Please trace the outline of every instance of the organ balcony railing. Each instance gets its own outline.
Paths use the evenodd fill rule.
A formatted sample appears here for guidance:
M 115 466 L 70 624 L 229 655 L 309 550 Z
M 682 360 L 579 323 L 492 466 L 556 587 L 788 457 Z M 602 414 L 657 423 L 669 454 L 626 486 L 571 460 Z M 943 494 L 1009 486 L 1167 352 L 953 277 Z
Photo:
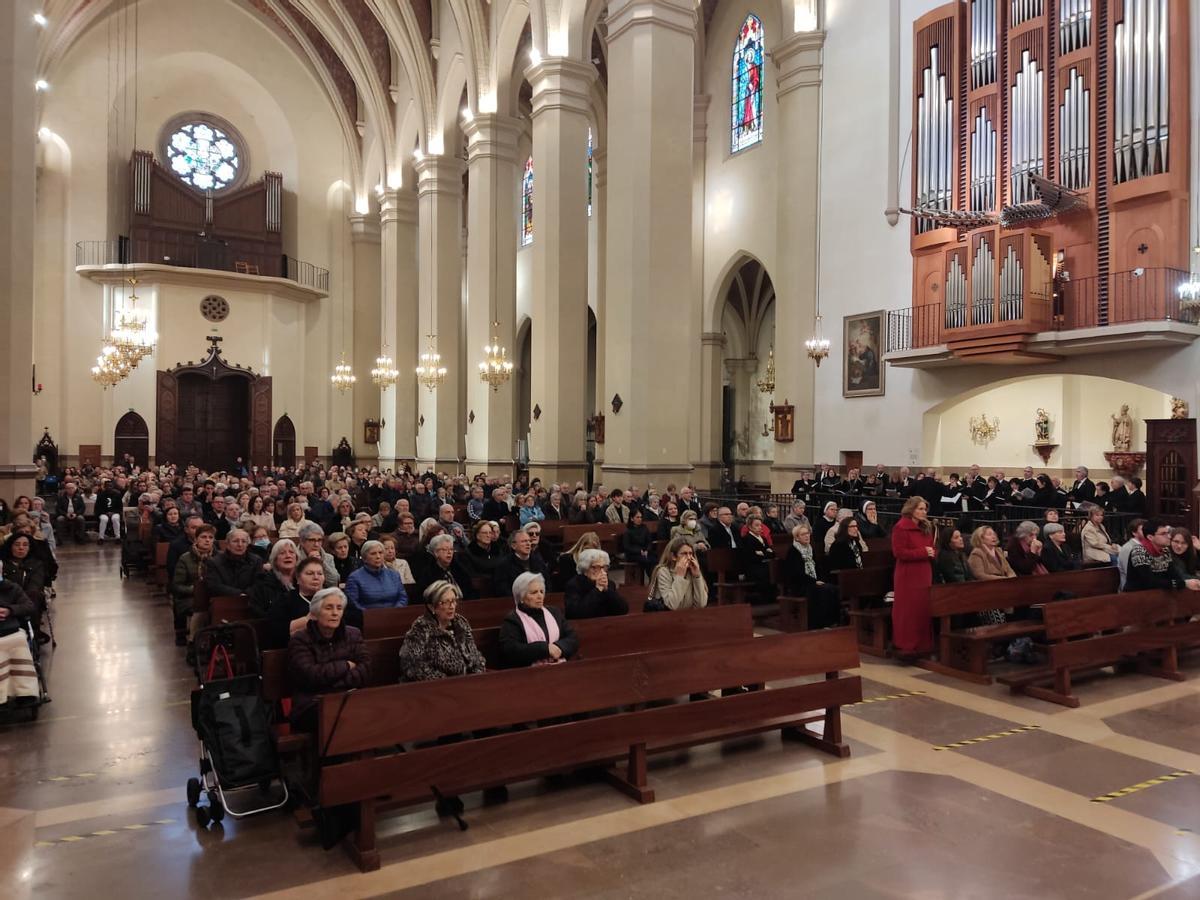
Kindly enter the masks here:
M 114 240 L 76 242 L 76 267 L 89 266 L 152 264 L 233 272 L 244 274 L 285 278 L 303 286 L 327 293 L 329 289 L 329 273 L 327 269 L 285 254 L 271 253 L 259 245 L 239 246 L 238 242 L 188 235 L 186 240 L 171 232 L 162 232 L 152 239 L 133 239 L 123 236 Z
M 942 302 L 922 304 L 909 308 L 889 311 L 886 332 L 886 354 L 899 354 L 959 344 L 970 351 L 959 355 L 982 355 L 993 344 L 1004 345 L 1009 327 L 1026 330 L 1026 337 L 1042 332 L 1060 332 L 1151 323 L 1200 324 L 1200 306 L 1181 298 L 1179 287 L 1189 281 L 1190 273 L 1176 268 L 1140 268 L 1112 273 L 1103 278 L 1098 276 L 1043 282 L 1034 289 L 1016 290 L 1011 281 L 1000 279 L 999 291 L 981 298 L 950 290 Z

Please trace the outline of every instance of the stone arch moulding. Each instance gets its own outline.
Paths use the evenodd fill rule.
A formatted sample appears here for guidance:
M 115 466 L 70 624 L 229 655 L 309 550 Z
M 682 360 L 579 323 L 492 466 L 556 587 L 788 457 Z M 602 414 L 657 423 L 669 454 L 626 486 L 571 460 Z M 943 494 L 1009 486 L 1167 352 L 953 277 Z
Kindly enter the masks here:
M 204 359 L 199 363 L 177 364 L 173 369 L 156 371 L 156 436 L 155 459 L 157 464 L 169 462 L 187 466 L 188 460 L 180 460 L 180 380 L 185 377 L 205 379 L 215 385 L 230 379 L 245 381 L 245 400 L 248 413 L 248 453 L 251 464 L 266 467 L 272 464 L 272 377 L 257 375 L 249 368 L 227 362 L 220 354 L 220 337 L 208 337 L 211 345 Z M 232 465 L 232 459 L 217 467 L 224 470 Z

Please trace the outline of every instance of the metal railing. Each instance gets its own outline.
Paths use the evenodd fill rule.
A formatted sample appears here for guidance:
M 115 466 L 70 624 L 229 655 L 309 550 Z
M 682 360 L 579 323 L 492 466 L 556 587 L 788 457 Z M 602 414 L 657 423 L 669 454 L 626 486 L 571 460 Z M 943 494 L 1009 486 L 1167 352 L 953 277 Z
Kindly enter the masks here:
M 942 341 L 942 320 L 943 314 L 941 304 L 925 304 L 914 308 L 888 311 L 887 316 L 885 343 L 885 353 L 905 351 L 937 345 Z
M 1190 279 L 1190 274 L 1184 270 L 1156 266 L 1111 273 L 1105 282 L 1098 276 L 1075 279 L 1060 283 L 1054 302 L 1053 328 L 1060 331 L 1128 323 L 1156 321 L 1179 321 L 1195 325 L 1200 319 L 1196 310 L 1181 303 L 1179 287 Z
M 264 253 L 234 246 L 227 242 L 195 236 L 165 236 L 154 240 L 133 240 L 127 237 L 101 241 L 82 241 L 76 243 L 76 266 L 94 266 L 152 264 L 216 270 L 285 278 L 303 286 L 326 292 L 329 288 L 329 270 L 284 254 Z

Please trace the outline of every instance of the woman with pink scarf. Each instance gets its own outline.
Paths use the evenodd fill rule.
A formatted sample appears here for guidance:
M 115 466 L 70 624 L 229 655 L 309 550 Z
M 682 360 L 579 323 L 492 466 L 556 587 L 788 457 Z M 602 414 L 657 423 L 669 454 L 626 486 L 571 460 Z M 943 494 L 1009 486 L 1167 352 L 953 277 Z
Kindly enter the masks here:
M 579 645 L 577 636 L 561 609 L 545 606 L 546 588 L 544 578 L 538 573 L 526 572 L 517 576 L 512 587 L 515 609 L 501 623 L 499 635 L 502 668 L 512 668 L 561 663 L 576 654 Z

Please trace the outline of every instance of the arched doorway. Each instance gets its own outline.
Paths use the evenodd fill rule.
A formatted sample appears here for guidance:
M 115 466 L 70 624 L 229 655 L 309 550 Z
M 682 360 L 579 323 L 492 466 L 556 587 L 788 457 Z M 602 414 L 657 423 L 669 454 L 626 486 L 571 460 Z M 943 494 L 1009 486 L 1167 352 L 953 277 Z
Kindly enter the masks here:
M 527 317 L 521 322 L 516 335 L 515 357 L 516 365 L 514 374 L 516 402 L 516 425 L 513 436 L 518 443 L 518 464 L 522 467 L 528 467 L 529 439 L 532 417 L 532 388 L 531 371 L 532 323 Z
M 132 456 L 136 465 L 144 468 L 148 466 L 149 448 L 149 432 L 147 423 L 142 416 L 132 409 L 122 416 L 115 427 L 114 436 L 114 462 L 119 465 L 123 463 L 127 456 Z
M 273 435 L 273 457 L 274 465 L 291 468 L 295 466 L 296 454 L 296 433 L 294 424 L 286 412 L 275 424 Z
M 768 272 L 758 260 L 746 257 L 733 272 L 724 296 L 720 321 L 724 342 L 722 365 L 721 418 L 722 463 L 731 479 L 757 483 L 770 482 L 770 467 L 774 460 L 773 418 L 769 408 L 773 398 L 772 392 L 760 390 L 759 383 L 765 379 L 768 355 L 774 343 L 774 288 Z
M 219 337 L 209 337 L 212 345 L 205 359 L 199 364 L 180 365 L 171 370 L 157 372 L 157 405 L 156 458 L 160 463 L 193 464 L 211 472 L 231 470 L 239 457 L 259 466 L 269 466 L 271 461 L 271 377 L 256 375 L 249 369 L 227 363 L 220 355 Z

